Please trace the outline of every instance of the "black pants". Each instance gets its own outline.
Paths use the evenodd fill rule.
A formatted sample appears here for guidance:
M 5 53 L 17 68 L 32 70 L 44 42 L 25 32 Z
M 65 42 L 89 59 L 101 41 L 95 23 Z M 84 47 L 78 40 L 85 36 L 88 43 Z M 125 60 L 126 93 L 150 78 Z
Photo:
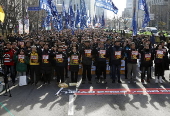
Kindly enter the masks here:
M 77 83 L 78 76 L 78 72 L 75 72 L 71 71 L 71 80 L 72 82 L 76 82 Z
M 7 76 L 10 72 L 11 78 L 13 83 L 15 83 L 15 78 L 16 74 L 15 76 L 15 72 L 14 68 L 15 70 L 14 66 L 8 65 L 4 65 L 4 82 L 7 83 L 8 83 L 8 79 Z
M 164 74 L 164 67 L 163 63 L 155 63 L 155 76 L 159 76 L 157 77 L 162 76 L 163 78 Z
M 141 72 L 142 70 L 141 75 L 141 79 L 145 79 L 145 71 L 147 71 L 147 79 L 148 81 L 151 77 L 151 67 L 149 66 L 147 67 L 141 66 Z
M 26 74 L 27 76 L 30 75 L 30 65 L 27 65 L 27 70 Z
M 61 83 L 64 83 L 64 68 L 66 67 L 58 66 L 56 67 L 57 77 L 57 82 L 60 82 L 61 79 Z
M 65 78 L 69 77 L 68 76 L 68 62 L 66 62 L 65 65 L 64 70 Z
M 125 78 L 127 78 L 127 71 L 128 73 L 127 69 L 128 71 L 127 64 L 127 58 L 125 58 Z
M 51 77 L 51 73 L 50 72 L 48 73 L 46 72 L 41 75 L 43 75 L 43 79 L 44 83 L 50 83 Z
M 33 83 L 34 82 L 34 78 L 35 78 L 35 83 L 37 83 L 39 81 L 40 77 L 40 68 L 39 70 L 40 66 L 38 65 L 30 65 L 30 73 L 31 83 Z
M 104 79 L 106 79 L 106 64 L 98 64 L 97 67 L 96 71 L 97 69 L 97 79 L 98 79 L 101 77 L 99 76 L 103 74 Z
M 83 80 L 84 82 L 87 76 L 89 82 L 90 80 L 91 82 L 91 77 L 92 79 L 91 74 L 91 65 L 84 65 L 83 63 L 83 76 L 82 74 L 83 78 Z

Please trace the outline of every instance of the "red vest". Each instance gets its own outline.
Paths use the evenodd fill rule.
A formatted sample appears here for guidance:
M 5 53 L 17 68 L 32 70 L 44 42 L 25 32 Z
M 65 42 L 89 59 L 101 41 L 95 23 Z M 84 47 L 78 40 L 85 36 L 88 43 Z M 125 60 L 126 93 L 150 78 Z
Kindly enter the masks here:
M 3 58 L 4 56 L 4 65 L 14 65 L 13 57 L 14 55 L 14 50 L 12 49 L 10 50 L 6 52 L 5 51 Z

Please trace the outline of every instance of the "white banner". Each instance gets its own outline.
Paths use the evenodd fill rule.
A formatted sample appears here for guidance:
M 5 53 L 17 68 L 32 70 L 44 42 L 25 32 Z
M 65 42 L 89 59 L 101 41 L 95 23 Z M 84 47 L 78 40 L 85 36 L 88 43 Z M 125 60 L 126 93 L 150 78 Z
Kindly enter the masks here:
M 19 34 L 23 34 L 23 23 L 21 18 L 18 22 L 19 22 Z
M 24 29 L 25 33 L 27 33 L 28 35 L 29 31 L 29 19 L 25 19 L 24 24 L 25 22 Z
M 25 19 L 24 22 L 24 33 L 27 33 L 28 35 L 29 31 L 29 19 Z M 23 20 L 21 19 L 17 22 L 19 22 L 19 34 L 23 34 Z

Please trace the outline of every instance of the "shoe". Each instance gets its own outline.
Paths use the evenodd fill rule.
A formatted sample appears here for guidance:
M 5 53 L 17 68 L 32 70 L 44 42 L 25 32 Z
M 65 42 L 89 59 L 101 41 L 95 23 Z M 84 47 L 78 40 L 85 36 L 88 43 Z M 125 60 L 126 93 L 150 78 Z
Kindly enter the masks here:
M 136 81 L 133 81 L 134 84 L 136 84 Z
M 90 81 L 87 83 L 92 84 L 92 82 Z
M 159 81 L 162 85 L 163 82 L 162 81 L 162 76 L 159 77 Z
M 115 83 L 115 80 L 112 80 L 112 83 Z
M 129 84 L 132 82 L 128 81 L 128 85 Z
M 155 81 L 156 85 L 158 82 L 158 78 L 159 77 L 155 76 Z
M 15 84 L 14 82 L 12 86 L 15 86 Z
M 119 79 L 118 82 L 118 83 L 122 83 Z
M 163 77 L 161 78 L 165 81 L 166 80 L 165 77 Z

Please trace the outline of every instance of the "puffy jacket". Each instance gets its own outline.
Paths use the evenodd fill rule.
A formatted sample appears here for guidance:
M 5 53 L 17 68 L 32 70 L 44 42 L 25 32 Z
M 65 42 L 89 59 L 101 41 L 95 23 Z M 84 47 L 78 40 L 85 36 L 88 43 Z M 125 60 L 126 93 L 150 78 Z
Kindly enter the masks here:
M 21 72 L 26 72 L 27 70 L 27 64 L 29 64 L 29 60 L 27 56 L 25 55 L 17 55 L 15 54 L 13 58 L 16 64 L 16 71 Z

